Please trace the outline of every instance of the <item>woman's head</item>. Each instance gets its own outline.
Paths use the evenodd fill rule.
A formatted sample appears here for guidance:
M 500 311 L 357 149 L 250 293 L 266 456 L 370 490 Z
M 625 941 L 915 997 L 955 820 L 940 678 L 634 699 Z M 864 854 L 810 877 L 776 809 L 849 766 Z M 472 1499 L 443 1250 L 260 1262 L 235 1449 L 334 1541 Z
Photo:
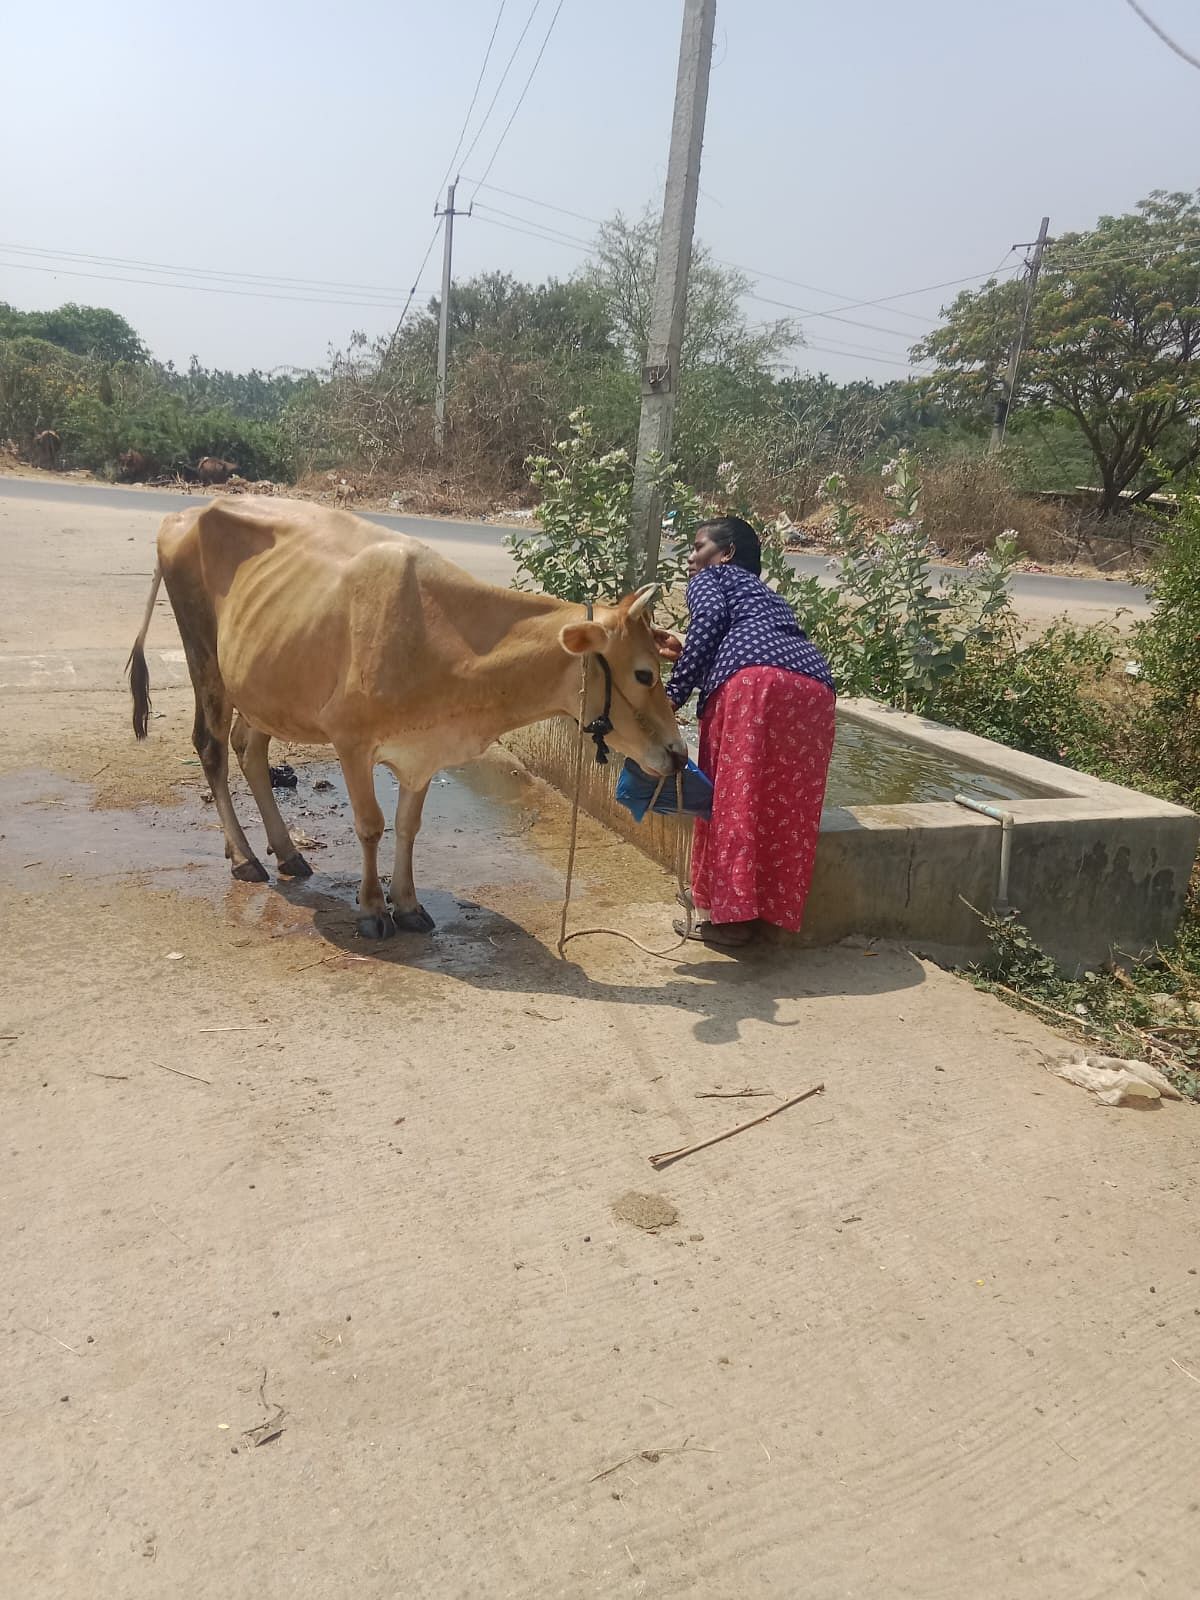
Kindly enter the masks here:
M 702 523 L 696 530 L 693 547 L 688 557 L 688 571 L 690 577 L 711 565 L 735 564 L 757 576 L 761 575 L 761 545 L 755 530 L 744 519 L 734 516 L 725 516 Z

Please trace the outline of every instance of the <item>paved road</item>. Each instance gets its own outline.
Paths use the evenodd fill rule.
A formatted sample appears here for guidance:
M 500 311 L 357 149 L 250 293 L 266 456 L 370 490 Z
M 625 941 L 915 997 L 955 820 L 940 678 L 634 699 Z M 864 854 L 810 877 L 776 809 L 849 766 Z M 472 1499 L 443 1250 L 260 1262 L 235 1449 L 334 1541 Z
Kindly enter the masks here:
M 1081 620 L 1094 620 L 1100 615 L 1110 616 L 1122 607 L 1135 614 L 1145 614 L 1149 606 L 1146 590 L 1122 581 L 1019 572 L 1011 578 L 1011 593 L 1020 610 L 1043 617 L 1069 610 Z M 204 503 L 210 496 L 51 480 L 0 477 L 0 497 L 31 499 L 43 503 L 104 505 L 110 507 L 125 502 L 138 511 L 172 511 L 190 503 Z M 496 524 L 362 512 L 368 520 L 403 531 L 434 546 L 446 540 L 498 551 L 505 528 Z M 827 557 L 796 555 L 791 558 L 796 571 L 826 576 Z M 934 567 L 938 575 L 961 569 Z

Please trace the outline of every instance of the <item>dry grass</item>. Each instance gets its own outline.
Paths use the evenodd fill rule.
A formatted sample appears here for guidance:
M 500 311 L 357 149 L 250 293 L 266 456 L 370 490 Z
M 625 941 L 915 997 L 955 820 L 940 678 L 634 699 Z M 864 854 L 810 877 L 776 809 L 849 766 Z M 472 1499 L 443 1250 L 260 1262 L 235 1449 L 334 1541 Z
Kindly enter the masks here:
M 1098 520 L 1095 514 L 1054 498 L 1025 493 L 1013 486 L 997 463 L 984 459 L 962 459 L 921 468 L 921 513 L 929 538 L 948 555 L 961 561 L 993 546 L 997 536 L 1009 529 L 1017 531 L 1019 551 L 1028 559 L 1045 566 L 1139 575 L 1148 567 L 1145 520 L 1135 514 Z M 882 528 L 894 519 L 896 509 L 883 493 L 884 483 L 874 475 L 852 482 L 851 495 L 870 524 Z
M 347 469 L 334 474 L 356 490 L 352 506 L 378 509 L 393 508 L 412 515 L 436 515 L 474 517 L 503 514 L 529 504 L 532 496 L 507 489 L 496 477 L 461 472 L 449 467 L 438 469 L 422 466 L 405 468 Z M 300 497 L 334 505 L 335 491 L 328 472 L 314 471 L 302 475 L 291 492 Z

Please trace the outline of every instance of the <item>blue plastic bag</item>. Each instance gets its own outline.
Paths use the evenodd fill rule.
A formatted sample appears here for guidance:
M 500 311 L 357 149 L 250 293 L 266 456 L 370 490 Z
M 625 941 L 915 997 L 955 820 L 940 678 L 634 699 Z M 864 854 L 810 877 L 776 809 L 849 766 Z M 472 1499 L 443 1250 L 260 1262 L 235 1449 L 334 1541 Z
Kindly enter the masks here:
M 660 780 L 647 774 L 631 759 L 627 758 L 616 787 L 616 800 L 631 812 L 637 822 L 641 822 L 645 816 Z M 683 814 L 706 819 L 711 818 L 713 787 L 711 781 L 690 759 L 683 773 Z M 662 814 L 677 814 L 677 781 L 672 777 L 664 781 L 653 810 Z

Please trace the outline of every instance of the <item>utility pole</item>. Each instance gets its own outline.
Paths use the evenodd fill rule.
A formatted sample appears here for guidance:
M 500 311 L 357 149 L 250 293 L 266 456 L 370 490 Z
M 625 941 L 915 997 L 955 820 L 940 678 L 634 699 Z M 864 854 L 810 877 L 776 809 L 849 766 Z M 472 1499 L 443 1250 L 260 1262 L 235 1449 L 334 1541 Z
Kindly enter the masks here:
M 994 454 L 1001 448 L 1005 435 L 1009 411 L 1015 389 L 1019 365 L 1025 342 L 1049 227 L 1049 217 L 1043 217 L 1038 237 L 1032 247 L 1034 252 L 1029 264 L 1025 299 L 1019 328 L 1011 350 L 1008 365 L 996 407 L 988 454 Z
M 673 119 L 646 363 L 642 370 L 641 413 L 632 495 L 629 586 L 650 580 L 657 566 L 661 539 L 661 498 L 654 485 L 654 458 L 669 459 L 679 379 L 679 364 L 692 249 L 717 0 L 685 0 Z
M 470 216 L 471 210 L 456 212 L 454 203 L 458 178 L 448 184 L 445 207 L 440 213 L 435 205 L 435 216 L 440 215 L 444 217 L 444 244 L 441 295 L 439 313 L 437 372 L 435 398 L 434 442 L 439 451 L 444 447 L 448 360 L 449 352 L 449 311 L 451 291 L 453 236 L 454 219 L 456 215 Z

